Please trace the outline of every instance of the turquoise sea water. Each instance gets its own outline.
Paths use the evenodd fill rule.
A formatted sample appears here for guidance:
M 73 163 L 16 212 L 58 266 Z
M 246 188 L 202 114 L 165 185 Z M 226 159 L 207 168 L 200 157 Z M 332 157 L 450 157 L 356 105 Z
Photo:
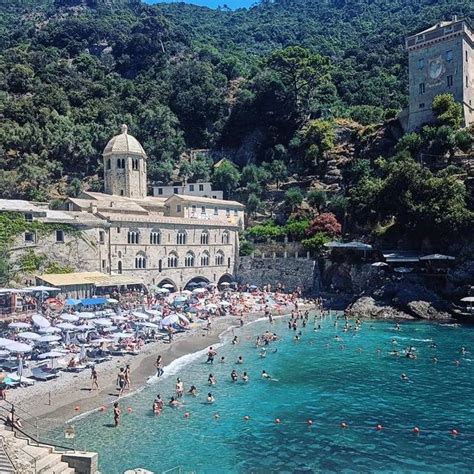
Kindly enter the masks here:
M 110 408 L 104 413 L 96 413 L 76 422 L 77 445 L 98 451 L 102 473 L 121 473 L 127 469 L 141 467 L 159 473 L 177 466 L 196 473 L 338 472 L 473 472 L 474 461 L 474 353 L 460 354 L 461 345 L 474 352 L 474 328 L 422 323 L 403 323 L 400 331 L 395 331 L 391 322 L 366 322 L 358 333 L 344 333 L 333 325 L 334 319 L 323 320 L 320 331 L 313 331 L 313 320 L 303 329 L 301 342 L 293 342 L 294 331 L 289 331 L 286 318 L 273 323 L 259 322 L 234 331 L 241 338 L 240 345 L 227 344 L 219 348 L 214 366 L 205 365 L 205 353 L 183 367 L 178 362 L 171 371 L 177 373 L 151 385 L 141 392 L 122 401 L 122 424 L 118 429 L 111 428 L 112 416 Z M 156 392 L 168 399 L 173 393 L 177 374 L 183 380 L 187 389 L 194 383 L 200 391 L 199 397 L 184 396 L 185 407 L 178 409 L 166 408 L 161 416 L 155 416 L 150 409 Z M 283 339 L 269 346 L 267 358 L 261 359 L 253 341 L 255 335 L 263 333 L 267 329 L 276 332 Z M 400 350 L 409 345 L 417 347 L 417 360 L 389 355 L 395 347 L 391 339 L 396 339 Z M 241 374 L 245 369 L 250 377 L 249 384 L 230 382 L 230 372 L 234 368 Z M 263 368 L 278 381 L 265 381 L 259 377 Z M 206 380 L 211 371 L 217 379 L 217 385 L 210 388 Z M 204 403 L 209 390 L 216 400 L 212 406 Z M 244 357 L 244 365 L 234 364 L 240 354 Z M 453 438 L 449 431 L 455 427 L 460 435 Z M 349 424 L 348 430 L 339 428 L 342 420 Z M 411 431 L 416 425 L 422 430 L 418 436 Z M 408 374 L 409 381 L 400 380 L 401 373 Z M 377 432 L 374 427 L 380 423 L 385 428 Z M 221 356 L 225 356 L 225 364 L 217 363 Z M 437 349 L 430 347 L 432 339 L 437 343 Z M 455 358 L 461 361 L 459 367 L 454 364 Z M 314 421 L 310 428 L 307 423 L 308 418 Z M 432 357 L 438 357 L 438 363 L 432 363 Z M 334 340 L 337 333 L 343 342 Z

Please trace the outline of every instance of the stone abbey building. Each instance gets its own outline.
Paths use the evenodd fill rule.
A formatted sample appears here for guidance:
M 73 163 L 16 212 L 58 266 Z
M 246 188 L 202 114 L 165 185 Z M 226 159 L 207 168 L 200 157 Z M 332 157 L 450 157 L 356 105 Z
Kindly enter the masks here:
M 409 106 L 408 123 L 404 126 L 408 131 L 412 131 L 433 120 L 432 103 L 435 96 L 444 93 L 451 93 L 457 102 L 462 105 L 464 117 L 464 125 L 468 126 L 474 122 L 474 30 L 468 21 L 455 18 L 451 21 L 444 21 L 416 34 L 406 37 L 406 44 L 409 60 Z
M 174 194 L 168 197 L 147 196 L 147 155 L 140 144 L 128 131 L 124 124 L 121 133 L 110 140 L 103 152 L 105 193 L 84 192 L 77 198 L 69 198 L 66 202 L 67 210 L 50 210 L 48 205 L 14 200 L 0 200 L 0 212 L 14 212 L 23 214 L 27 221 L 49 224 L 50 233 L 30 231 L 16 237 L 11 254 L 13 261 L 19 261 L 26 252 L 31 252 L 80 272 L 99 272 L 116 276 L 115 280 L 124 284 L 142 282 L 147 285 L 161 286 L 165 284 L 172 285 L 176 289 L 182 289 L 192 280 L 218 283 L 233 278 L 239 246 L 238 233 L 244 226 L 244 206 L 237 202 L 196 195 Z

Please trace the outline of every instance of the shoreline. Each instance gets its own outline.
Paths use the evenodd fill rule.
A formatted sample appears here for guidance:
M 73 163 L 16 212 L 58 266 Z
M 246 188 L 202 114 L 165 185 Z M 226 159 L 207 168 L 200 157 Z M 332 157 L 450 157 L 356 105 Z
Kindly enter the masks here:
M 114 357 L 109 361 L 96 365 L 100 390 L 91 391 L 90 369 L 86 369 L 79 373 L 63 372 L 58 379 L 45 382 L 37 382 L 31 386 L 9 391 L 7 395 L 7 401 L 14 404 L 20 417 L 27 420 L 37 420 L 40 427 L 40 438 L 49 432 L 66 424 L 100 410 L 102 406 L 108 407 L 115 401 L 124 400 L 146 388 L 147 382 L 157 373 L 154 365 L 157 355 L 163 355 L 165 375 L 167 367 L 181 357 L 195 353 L 221 342 L 226 333 L 239 326 L 236 316 L 226 316 L 212 321 L 212 328 L 209 333 L 202 325 L 184 333 L 176 335 L 171 344 L 161 341 L 154 342 L 145 346 L 140 354 Z M 116 386 L 116 379 L 119 368 L 131 364 L 131 389 L 119 398 Z M 247 314 L 244 325 L 252 323 L 263 317 L 263 312 Z M 288 308 L 274 317 L 284 317 L 292 310 Z M 301 305 L 300 309 L 313 309 L 308 305 Z

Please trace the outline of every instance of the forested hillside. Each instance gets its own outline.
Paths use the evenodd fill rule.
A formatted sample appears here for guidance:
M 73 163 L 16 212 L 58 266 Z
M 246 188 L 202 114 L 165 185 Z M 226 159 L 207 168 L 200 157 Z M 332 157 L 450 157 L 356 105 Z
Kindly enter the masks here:
M 78 192 L 80 185 L 101 190 L 101 150 L 123 122 L 142 143 L 149 156 L 149 178 L 165 181 L 178 176 L 194 179 L 210 179 L 211 168 L 208 155 L 199 155 L 194 163 L 179 158 L 189 148 L 210 149 L 215 158 L 230 158 L 211 176 L 215 183 L 229 193 L 240 185 L 252 213 L 259 211 L 265 188 L 293 176 L 326 175 L 328 155 L 337 144 L 336 120 L 361 123 L 355 146 L 366 149 L 369 165 L 362 176 L 372 187 L 361 190 L 361 195 L 379 202 L 381 181 L 392 165 L 376 169 L 374 151 L 367 148 L 370 134 L 378 131 L 370 125 L 392 118 L 406 105 L 407 62 L 404 47 L 405 35 L 453 15 L 474 18 L 474 4 L 469 0 L 268 0 L 248 10 L 213 10 L 182 4 L 145 5 L 136 0 L 3 0 L 0 21 L 0 114 L 0 197 L 47 200 Z M 447 98 L 441 106 L 439 124 L 421 135 L 409 136 L 397 149 L 394 142 L 380 149 L 386 157 L 397 152 L 413 157 L 422 150 L 441 155 L 470 149 L 472 136 L 459 130 L 458 118 L 445 119 L 454 109 Z M 357 185 L 354 173 L 346 177 L 339 199 L 349 199 L 348 187 Z M 367 208 L 370 202 L 360 203 L 352 196 L 353 214 Z M 464 189 L 455 205 L 465 209 L 469 198 Z M 393 210 L 385 209 L 378 217 L 393 215 Z M 368 210 L 360 220 L 374 217 Z

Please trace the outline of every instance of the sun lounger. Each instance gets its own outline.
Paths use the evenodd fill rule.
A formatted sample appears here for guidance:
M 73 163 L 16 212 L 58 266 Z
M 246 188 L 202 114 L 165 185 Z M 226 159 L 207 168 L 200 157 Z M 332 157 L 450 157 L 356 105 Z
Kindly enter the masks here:
M 32 377 L 38 380 L 45 381 L 53 379 L 58 377 L 59 376 L 56 372 L 46 367 L 40 366 L 32 369 Z
M 19 376 L 15 373 L 10 373 L 12 374 L 7 374 L 6 378 L 7 378 L 21 385 L 25 385 L 27 386 L 32 385 L 36 382 L 32 379 L 24 376 Z
M 86 364 L 79 364 L 81 365 L 77 365 L 70 367 L 66 367 L 64 370 L 64 371 L 71 372 L 75 373 L 80 372 L 88 367 L 88 365 Z

